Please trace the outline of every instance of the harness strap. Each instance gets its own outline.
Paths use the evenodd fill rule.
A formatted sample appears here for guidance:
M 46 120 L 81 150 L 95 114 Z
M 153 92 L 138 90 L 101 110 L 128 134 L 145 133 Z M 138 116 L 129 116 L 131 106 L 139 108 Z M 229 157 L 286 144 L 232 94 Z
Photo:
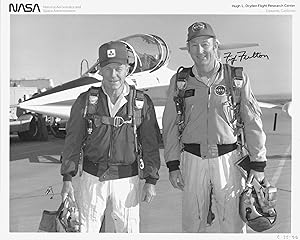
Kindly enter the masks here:
M 242 85 L 238 83 L 240 82 L 241 84 L 243 80 L 242 70 L 243 72 L 243 67 L 235 67 L 227 65 L 229 69 L 229 74 L 230 74 L 228 79 L 229 81 L 229 87 L 231 88 L 231 92 L 233 99 L 235 105 L 240 103 L 240 93 L 241 95 L 240 87 L 242 87 L 238 85 Z
M 144 103 L 145 100 L 144 99 L 145 97 L 143 92 L 139 90 L 136 90 L 135 97 L 135 103 L 131 105 L 134 106 L 135 120 L 136 125 L 139 126 L 142 122 L 142 110 Z
M 175 92 L 176 94 L 173 99 L 174 100 L 177 114 L 177 118 L 176 120 L 178 128 L 179 135 L 178 138 L 181 139 L 182 133 L 184 129 L 185 125 L 184 126 L 185 120 L 185 101 L 184 99 L 188 76 L 190 75 L 191 68 L 185 68 L 183 66 L 179 67 L 176 74 L 175 85 Z
M 234 67 L 227 64 L 224 64 L 225 70 L 226 68 L 225 75 L 225 80 L 226 84 L 229 89 L 230 93 L 231 102 L 234 108 L 234 112 L 235 120 L 239 121 L 238 122 L 237 124 L 241 124 L 240 113 L 240 96 L 241 94 L 240 87 L 236 86 L 239 84 L 238 81 L 242 83 L 243 77 L 242 73 L 243 69 L 242 67 Z
M 241 118 L 240 111 L 240 107 L 241 93 L 239 83 L 242 83 L 243 77 L 242 73 L 243 69 L 242 67 L 234 67 L 227 64 L 223 64 L 225 65 L 223 66 L 227 68 L 225 72 L 227 75 L 225 76 L 226 84 L 230 90 L 230 94 L 234 112 L 234 117 L 233 121 L 237 121 L 236 122 L 235 134 L 237 135 L 238 150 L 242 155 L 243 151 L 243 147 L 245 147 L 245 141 L 243 127 L 244 129 L 244 125 Z
M 133 114 L 134 110 L 134 102 L 136 91 L 135 87 L 130 85 L 130 89 L 128 99 L 128 104 L 127 113 L 129 118 L 133 118 L 134 112 Z
M 122 117 L 118 116 L 112 117 L 104 116 L 94 115 L 93 118 L 95 126 L 98 127 L 102 124 L 109 125 L 111 125 L 118 128 L 119 127 L 123 126 L 125 124 L 131 124 L 132 122 L 132 118 L 129 118 L 125 119 Z
M 96 110 L 99 98 L 99 87 L 91 87 L 89 90 L 85 105 L 83 116 L 85 118 L 89 117 L 91 115 L 96 113 Z
M 179 90 L 184 90 L 186 88 L 187 80 L 187 79 L 190 74 L 190 72 L 191 68 L 185 68 L 182 66 L 178 68 L 176 75 L 175 89 L 175 92 Z M 183 98 L 183 95 L 182 96 Z
M 241 92 L 240 88 L 243 82 L 243 77 L 242 73 L 243 69 L 242 67 L 235 67 L 231 66 L 231 76 L 230 81 L 231 79 L 231 84 L 230 84 L 233 90 L 233 92 L 232 94 L 234 102 L 236 106 L 234 110 L 234 113 L 236 117 L 237 121 L 237 128 L 243 128 L 243 123 L 241 119 L 240 110 Z
M 92 115 L 96 113 L 98 101 L 99 99 L 99 87 L 95 87 L 91 86 L 89 90 L 88 95 L 86 99 L 85 106 L 83 113 L 83 119 L 84 117 L 87 121 L 87 133 L 83 140 L 80 148 L 79 159 L 78 168 L 79 176 L 81 176 L 83 171 L 83 165 L 84 149 L 86 140 L 93 130 L 93 122 L 91 118 Z
M 135 87 L 130 85 L 130 89 L 128 107 L 128 118 L 131 119 L 134 117 L 134 120 L 133 124 L 137 124 L 136 125 L 138 128 L 142 122 L 143 114 L 142 116 L 142 111 L 144 103 L 144 94 L 142 91 L 135 89 Z
M 139 137 L 138 130 L 138 126 L 141 124 L 142 120 L 142 110 L 144 103 L 144 95 L 142 91 L 136 90 L 134 86 L 131 86 L 131 93 L 129 96 L 129 103 L 128 116 L 131 116 L 133 121 L 132 120 L 133 125 L 134 137 L 134 143 L 136 156 L 138 164 L 138 174 L 140 179 L 144 179 L 144 170 L 143 170 L 145 166 L 144 162 L 142 158 L 142 149 Z

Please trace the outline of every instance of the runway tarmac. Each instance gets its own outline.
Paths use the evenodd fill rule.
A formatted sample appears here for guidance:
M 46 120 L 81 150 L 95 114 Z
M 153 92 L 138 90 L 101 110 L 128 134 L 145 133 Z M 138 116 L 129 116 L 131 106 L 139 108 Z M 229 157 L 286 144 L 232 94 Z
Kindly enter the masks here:
M 60 192 L 62 184 L 62 178 L 59 173 L 60 165 L 59 159 L 64 143 L 64 139 L 57 139 L 50 135 L 48 142 L 22 142 L 15 136 L 10 136 L 10 143 L 9 187 L 10 193 L 9 197 L 10 201 L 9 210 L 9 232 L 36 232 L 38 227 L 43 209 L 52 210 L 56 210 L 61 202 Z M 273 124 L 274 110 L 268 110 L 264 112 L 263 121 L 264 127 L 267 137 L 268 164 L 266 170 L 266 175 L 270 182 L 278 188 L 278 197 L 277 204 L 278 220 L 276 225 L 271 229 L 265 232 L 272 233 L 291 233 L 291 195 L 292 191 L 291 182 L 291 119 L 284 113 L 278 112 L 277 124 L 276 131 L 273 131 Z M 163 149 L 160 150 L 162 163 L 160 171 L 160 179 L 157 184 L 157 195 L 151 204 L 141 203 L 141 232 L 146 233 L 181 233 L 181 191 L 173 189 L 168 179 L 168 171 L 164 162 L 163 155 Z M 53 190 L 53 194 L 46 195 L 45 192 L 49 187 Z M 111 225 L 108 218 L 107 223 L 107 230 L 112 231 Z M 247 232 L 253 232 L 250 228 Z

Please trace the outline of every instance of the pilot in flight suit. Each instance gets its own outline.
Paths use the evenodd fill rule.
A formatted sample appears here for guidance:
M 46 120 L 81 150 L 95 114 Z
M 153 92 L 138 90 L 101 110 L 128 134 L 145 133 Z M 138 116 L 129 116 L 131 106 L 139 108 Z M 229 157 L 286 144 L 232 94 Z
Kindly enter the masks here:
M 210 202 L 210 190 L 216 205 L 217 214 L 220 227 L 219 232 L 242 232 L 244 224 L 239 215 L 239 196 L 242 190 L 243 183 L 242 176 L 234 163 L 240 158 L 237 148 L 237 141 L 236 126 L 233 121 L 234 115 L 232 103 L 230 99 L 230 92 L 226 83 L 226 77 L 228 78 L 228 68 L 219 61 L 218 50 L 218 42 L 211 26 L 203 22 L 195 22 L 188 29 L 187 49 L 194 63 L 191 69 L 186 84 L 184 97 L 185 105 L 184 129 L 180 137 L 177 124 L 177 114 L 174 99 L 176 92 L 174 87 L 176 75 L 172 77 L 169 89 L 169 94 L 163 116 L 163 137 L 165 149 L 164 155 L 169 171 L 169 179 L 174 187 L 183 190 L 182 215 L 182 227 L 184 232 L 206 232 L 207 218 Z M 264 169 L 266 165 L 266 150 L 265 146 L 266 136 L 263 130 L 260 108 L 251 90 L 249 77 L 244 72 L 241 79 L 235 83 L 240 92 L 240 116 L 244 124 L 245 138 L 250 155 L 251 167 L 250 175 L 261 181 L 264 177 Z

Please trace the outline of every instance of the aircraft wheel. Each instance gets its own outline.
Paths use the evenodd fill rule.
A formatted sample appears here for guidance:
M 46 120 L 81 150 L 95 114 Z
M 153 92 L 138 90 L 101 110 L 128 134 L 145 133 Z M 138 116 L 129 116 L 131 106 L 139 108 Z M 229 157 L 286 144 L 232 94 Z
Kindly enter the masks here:
M 28 132 L 18 132 L 18 135 L 21 141 L 27 141 L 28 139 L 27 138 L 27 134 L 26 133 Z
M 57 138 L 65 138 L 66 134 L 65 131 L 63 131 L 59 130 L 60 124 L 56 122 L 54 118 L 52 119 L 51 120 L 49 126 L 50 130 L 54 137 L 55 136 Z
M 38 116 L 37 127 L 38 125 L 38 134 L 36 138 L 37 140 L 44 141 L 48 141 L 48 132 L 45 120 L 42 116 Z
M 29 130 L 24 132 L 18 132 L 18 134 L 19 138 L 23 141 L 26 141 L 35 140 L 38 135 L 39 131 L 38 129 L 38 125 L 35 117 L 33 118 L 32 119 L 30 123 Z

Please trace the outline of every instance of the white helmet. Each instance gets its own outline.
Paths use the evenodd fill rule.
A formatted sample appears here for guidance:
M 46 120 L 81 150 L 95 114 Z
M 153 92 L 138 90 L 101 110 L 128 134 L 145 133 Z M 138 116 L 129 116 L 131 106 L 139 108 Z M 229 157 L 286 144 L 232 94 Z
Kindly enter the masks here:
M 261 232 L 271 228 L 275 225 L 277 217 L 277 213 L 275 209 L 276 195 L 277 189 L 274 187 L 268 186 L 270 187 L 265 187 L 260 184 L 254 178 L 251 186 L 247 186 L 245 190 L 242 193 L 240 197 L 239 208 L 239 212 L 242 219 L 250 228 L 257 232 Z
M 79 232 L 80 230 L 79 211 L 76 202 L 75 202 L 69 197 L 67 197 L 61 204 L 58 211 L 57 215 L 57 219 L 56 226 L 58 232 Z

